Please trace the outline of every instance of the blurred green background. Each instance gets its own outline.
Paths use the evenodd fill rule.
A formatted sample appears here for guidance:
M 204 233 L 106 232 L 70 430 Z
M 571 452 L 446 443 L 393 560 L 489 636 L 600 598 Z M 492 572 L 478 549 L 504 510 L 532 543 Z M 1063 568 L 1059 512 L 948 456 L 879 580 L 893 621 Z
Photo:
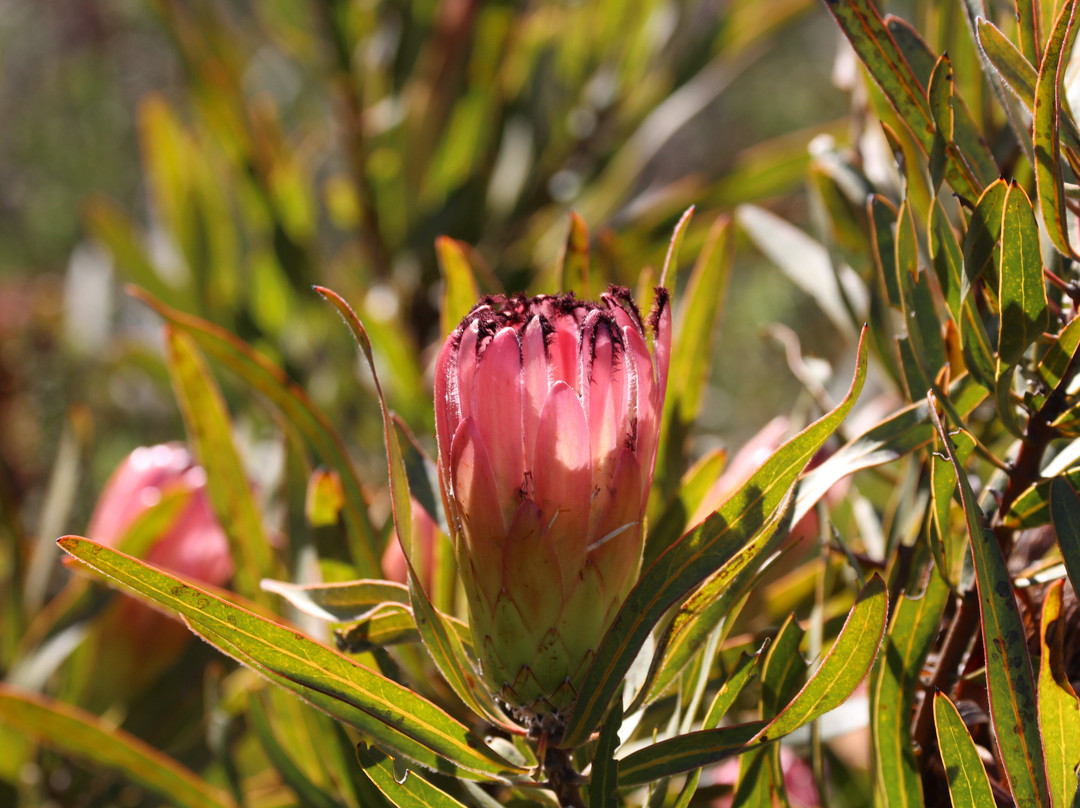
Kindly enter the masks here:
M 307 287 L 318 282 L 341 291 L 387 332 L 382 355 L 392 402 L 421 435 L 431 425 L 422 365 L 437 339 L 439 274 L 433 240 L 443 234 L 473 246 L 489 290 L 524 288 L 556 260 L 571 209 L 580 212 L 593 233 L 593 263 L 631 283 L 642 266 L 659 264 L 674 222 L 687 204 L 698 204 L 684 265 L 717 215 L 741 201 L 763 202 L 799 224 L 809 224 L 803 181 L 810 139 L 821 130 L 841 135 L 846 96 L 830 82 L 839 36 L 823 8 L 811 2 L 474 3 L 470 2 L 89 2 L 10 3 L 0 10 L 0 409 L 4 499 L 28 525 L 37 524 L 47 479 L 73 412 L 82 459 L 76 496 L 62 529 L 80 530 L 108 471 L 134 446 L 183 435 L 160 363 L 156 316 L 121 292 L 125 281 L 142 285 L 171 305 L 221 323 L 280 361 L 333 415 L 358 452 L 379 455 L 371 404 L 351 374 L 349 335 Z M 807 352 L 833 356 L 833 331 L 806 297 L 749 246 L 740 247 L 701 428 L 712 440 L 737 445 L 773 415 L 790 411 L 799 389 L 776 347 L 761 337 L 764 324 L 783 321 L 808 338 Z

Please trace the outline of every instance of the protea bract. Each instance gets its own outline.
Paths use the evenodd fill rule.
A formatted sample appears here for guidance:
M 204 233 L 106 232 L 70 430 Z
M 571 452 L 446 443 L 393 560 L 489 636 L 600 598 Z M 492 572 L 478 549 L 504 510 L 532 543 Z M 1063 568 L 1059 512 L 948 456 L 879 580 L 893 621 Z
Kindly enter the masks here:
M 650 354 L 645 326 L 628 289 L 613 287 L 596 303 L 577 300 L 573 295 L 487 297 L 467 315 L 444 344 L 436 366 L 435 407 L 441 481 L 470 613 L 470 622 L 484 677 L 494 693 L 526 723 L 554 722 L 573 705 L 582 678 L 600 640 L 637 577 L 642 557 L 644 513 L 653 472 L 670 354 L 671 315 L 667 291 L 659 288 L 650 322 L 654 344 Z

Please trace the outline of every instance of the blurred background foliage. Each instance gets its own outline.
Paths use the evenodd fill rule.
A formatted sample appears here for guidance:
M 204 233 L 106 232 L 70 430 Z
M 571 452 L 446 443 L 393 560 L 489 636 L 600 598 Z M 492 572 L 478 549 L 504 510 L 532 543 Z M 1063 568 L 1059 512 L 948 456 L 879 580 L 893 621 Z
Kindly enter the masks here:
M 309 288 L 315 282 L 337 289 L 357 306 L 376 339 L 392 403 L 417 430 L 431 431 L 423 365 L 438 334 L 439 273 L 434 240 L 443 234 L 467 244 L 487 291 L 524 289 L 556 261 L 571 209 L 580 213 L 594 233 L 593 254 L 602 271 L 631 282 L 644 265 L 659 266 L 675 218 L 692 202 L 699 206 L 689 247 L 699 244 L 716 213 L 742 200 L 772 200 L 786 217 L 806 221 L 803 174 L 812 135 L 843 133 L 844 95 L 829 82 L 838 38 L 830 20 L 811 1 L 675 3 L 281 2 L 93 2 L 13 3 L 0 12 L 0 211 L 0 269 L 5 487 L 33 522 L 70 406 L 84 404 L 92 432 L 71 528 L 79 526 L 104 478 L 132 445 L 177 437 L 180 423 L 157 356 L 156 317 L 121 293 L 123 282 L 134 282 L 172 305 L 226 327 L 282 363 L 363 450 L 378 449 L 370 399 L 341 368 L 352 349 L 347 335 Z M 706 431 L 737 442 L 787 406 L 797 389 L 778 352 L 761 341 L 761 324 L 781 320 L 800 331 L 822 324 L 804 297 L 751 251 L 741 250 L 709 395 Z M 829 340 L 814 351 L 832 355 Z
M 353 339 L 311 285 L 328 286 L 350 301 L 366 323 L 389 403 L 429 450 L 433 443 L 429 364 L 450 323 L 439 321 L 447 264 L 463 254 L 476 271 L 480 292 L 551 291 L 575 211 L 589 227 L 593 294 L 609 281 L 656 283 L 673 228 L 686 206 L 698 206 L 684 242 L 675 300 L 717 217 L 735 215 L 741 227 L 701 416 L 691 431 L 694 458 L 719 445 L 735 450 L 777 414 L 789 416 L 792 429 L 819 411 L 821 382 L 837 394 L 847 383 L 855 345 L 833 293 L 792 282 L 803 260 L 828 267 L 841 255 L 867 283 L 873 272 L 865 231 L 835 213 L 838 205 L 861 221 L 862 187 L 845 188 L 842 164 L 859 136 L 868 90 L 830 15 L 814 0 L 527 2 L 328 0 L 90 0 L 6 3 L 0 10 L 0 479 L 3 582 L 32 580 L 24 603 L 6 606 L 9 621 L 65 591 L 67 572 L 56 564 L 55 536 L 84 530 L 107 476 L 134 447 L 183 438 L 184 427 L 163 358 L 160 315 L 123 289 L 134 283 L 163 305 L 234 332 L 283 368 L 328 415 L 357 463 L 380 541 L 391 531 L 379 408 L 367 373 L 358 373 Z M 243 734 L 233 718 L 249 709 L 250 677 L 198 642 L 148 690 L 91 696 L 87 679 L 103 675 L 93 646 L 63 632 L 109 598 L 97 589 L 78 588 L 28 635 L 6 631 L 0 664 L 6 678 L 91 708 L 254 804 L 276 805 L 277 783 L 240 777 L 273 754 L 272 736 Z M 275 548 L 304 515 L 294 452 L 279 416 L 215 363 L 246 466 Z M 44 754 L 39 769 L 3 773 L 0 805 L 17 784 L 67 805 L 136 804 L 154 800 L 120 780 L 103 779 Z M 345 737 L 324 718 L 270 693 L 275 717 L 296 712 L 302 738 Z M 792 594 L 767 610 L 777 620 L 791 603 L 813 601 L 816 584 L 809 578 L 776 586 Z M 891 157 L 881 146 L 867 158 L 868 172 L 895 182 Z M 291 748 L 318 783 L 320 760 L 301 743 Z M 816 236 L 811 250 L 766 210 Z M 383 669 L 419 665 L 407 652 Z

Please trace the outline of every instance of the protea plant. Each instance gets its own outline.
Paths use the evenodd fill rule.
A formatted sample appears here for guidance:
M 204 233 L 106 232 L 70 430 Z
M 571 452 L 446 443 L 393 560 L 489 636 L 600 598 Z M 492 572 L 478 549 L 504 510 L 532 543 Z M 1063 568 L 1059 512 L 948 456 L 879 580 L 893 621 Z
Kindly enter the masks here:
M 441 484 L 469 608 L 471 627 L 488 686 L 523 722 L 553 731 L 576 698 L 583 674 L 600 640 L 637 577 L 643 549 L 643 517 L 653 473 L 671 346 L 671 321 L 668 291 L 659 287 L 649 323 L 654 343 L 650 354 L 646 327 L 628 289 L 613 286 L 596 304 L 568 295 L 489 297 L 475 306 L 446 340 L 436 366 L 435 408 Z

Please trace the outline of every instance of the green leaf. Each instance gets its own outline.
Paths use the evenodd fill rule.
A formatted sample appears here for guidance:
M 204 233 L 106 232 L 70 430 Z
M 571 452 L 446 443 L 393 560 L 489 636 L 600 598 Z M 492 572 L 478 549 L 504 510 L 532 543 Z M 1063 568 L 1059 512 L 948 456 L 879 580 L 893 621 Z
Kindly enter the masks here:
M 1062 476 L 1052 478 L 1048 485 L 1049 509 L 1051 519 L 1069 579 L 1076 592 L 1080 581 L 1080 499 L 1073 485 Z
M 1069 242 L 1063 167 L 1061 149 L 1062 82 L 1069 55 L 1072 51 L 1078 29 L 1075 23 L 1077 0 L 1065 0 L 1055 23 L 1039 69 L 1033 112 L 1037 191 L 1043 220 L 1052 243 L 1063 254 L 1072 258 L 1077 257 Z
M 450 334 L 479 300 L 480 293 L 475 274 L 461 245 L 457 242 L 445 236 L 441 236 L 436 241 L 436 253 L 444 284 L 440 314 L 441 332 L 444 335 Z
M 575 290 L 581 299 L 591 300 L 599 290 L 593 290 L 590 275 L 590 249 L 588 228 L 584 220 L 578 213 L 571 211 L 569 215 L 569 224 L 566 237 L 558 259 L 556 273 L 557 285 L 555 293 L 571 289 Z
M 928 229 L 930 255 L 940 287 L 950 314 L 957 325 L 961 322 L 961 307 L 963 276 L 963 256 L 959 241 L 939 199 L 935 198 Z
M 982 51 L 1002 79 L 1026 108 L 1029 113 L 1034 110 L 1036 88 L 1038 81 L 1038 72 L 1034 66 L 994 24 L 984 19 L 978 19 L 978 36 Z M 1074 119 L 1062 108 L 1062 136 L 1067 144 L 1075 148 L 1080 146 L 1080 139 Z M 1031 133 L 1025 130 L 1026 137 L 1030 138 Z
M 978 19 L 978 33 L 979 43 L 987 57 L 1009 87 L 1030 111 L 1034 108 L 1035 92 L 1038 79 L 1038 73 L 1032 62 L 991 22 L 985 19 Z
M 902 306 L 896 259 L 896 249 L 895 236 L 899 214 L 893 203 L 883 196 L 872 194 L 868 200 L 868 210 L 872 225 L 871 234 L 873 246 L 873 254 L 880 281 L 890 304 L 897 309 Z
M 667 287 L 669 272 L 674 272 L 678 269 L 679 251 L 695 209 L 691 205 L 682 215 L 676 225 L 665 258 L 660 278 L 660 286 Z
M 354 653 L 371 650 L 372 648 L 420 641 L 421 637 L 412 609 L 407 605 L 399 603 L 384 603 L 371 610 L 358 621 L 335 632 L 339 648 Z M 456 618 L 443 616 L 463 647 L 471 647 L 471 635 L 468 625 Z
M 940 752 L 946 769 L 948 787 L 953 805 L 957 808 L 995 808 L 996 804 L 985 769 L 974 743 L 958 711 L 945 694 L 938 692 L 934 694 L 934 715 Z
M 632 753 L 619 761 L 619 786 L 629 786 L 647 784 L 666 777 L 717 763 L 726 758 L 745 751 L 748 743 L 763 726 L 763 722 L 757 721 L 717 729 L 701 730 L 681 735 L 656 743 Z
M 134 736 L 103 719 L 74 707 L 39 694 L 20 691 L 8 685 L 0 684 L 0 723 L 20 733 L 38 740 L 56 751 L 117 771 L 174 804 L 186 808 L 235 808 L 236 804 L 227 794 L 199 778 L 197 774 Z
M 123 586 L 181 614 L 193 629 L 220 649 L 339 720 L 361 730 L 383 746 L 427 768 L 473 779 L 505 778 L 521 772 L 489 749 L 477 735 L 429 702 L 411 691 L 296 631 L 253 614 L 207 592 L 110 549 L 78 537 L 70 536 L 58 540 L 62 549 Z
M 375 549 L 377 545 L 374 532 L 367 517 L 366 502 L 358 476 L 344 444 L 326 415 L 322 412 L 301 387 L 287 377 L 285 373 L 262 355 L 224 329 L 199 318 L 185 314 L 169 307 L 140 290 L 129 288 L 129 293 L 149 306 L 176 328 L 190 335 L 202 350 L 223 363 L 251 387 L 264 395 L 303 435 L 323 460 L 339 474 L 345 495 L 343 512 L 354 561 L 360 575 L 370 577 L 380 575 L 381 569 Z
M 727 630 L 734 619 L 736 606 L 749 588 L 762 564 L 787 536 L 791 523 L 790 514 L 785 514 L 765 542 L 757 542 L 725 563 L 702 584 L 677 611 L 665 629 L 657 645 L 647 682 L 652 681 L 645 694 L 646 704 L 661 694 L 703 648 L 710 633 L 723 621 Z
M 1009 185 L 1005 180 L 999 179 L 987 187 L 979 198 L 972 213 L 964 239 L 964 275 L 962 279 L 962 288 L 961 299 L 965 301 L 973 285 L 988 267 L 996 267 L 999 262 L 998 256 L 1005 204 Z
M 685 426 L 696 420 L 700 413 L 710 364 L 711 350 L 730 280 L 734 253 L 734 241 L 729 217 L 720 216 L 712 227 L 691 274 L 678 311 L 669 375 L 669 386 L 665 403 L 665 423 L 668 433 L 683 437 Z
M 827 0 L 827 5 L 859 57 L 923 149 L 928 154 L 932 151 L 935 130 L 926 93 L 891 33 L 871 0 Z M 977 198 L 982 187 L 967 165 L 950 153 L 945 174 L 950 185 L 960 194 L 971 199 Z
M 1001 317 L 998 346 L 999 364 L 1011 366 L 1019 362 L 1028 346 L 1036 340 L 1049 325 L 1048 307 L 1039 242 L 1039 230 L 1031 204 L 1024 190 L 1014 181 L 1009 188 L 1004 206 L 1001 236 L 998 295 Z
M 922 595 L 915 598 L 902 593 L 895 608 L 886 640 L 871 681 L 871 730 L 874 741 L 877 793 L 886 808 L 920 808 L 924 805 L 921 782 L 911 735 L 911 719 L 916 688 L 919 684 L 924 662 L 936 637 L 949 595 L 949 587 L 935 567 Z
M 1066 674 L 1063 653 L 1063 638 L 1066 631 L 1062 593 L 1065 581 L 1058 580 L 1048 590 L 1044 601 L 1040 626 L 1040 661 L 1038 683 L 1039 723 L 1045 751 L 1049 785 L 1053 806 L 1068 806 L 1078 789 L 1077 766 L 1080 762 L 1080 704 Z
M 619 762 L 614 756 L 619 744 L 619 729 L 622 723 L 622 711 L 620 703 L 616 703 L 608 715 L 601 729 L 593 761 L 589 789 L 589 808 L 618 808 L 617 789 L 619 774 Z
M 769 537 L 759 535 L 762 528 L 781 511 L 801 470 L 845 418 L 862 389 L 865 379 L 868 344 L 865 327 L 860 338 L 857 365 L 851 388 L 839 406 L 781 446 L 742 487 L 719 510 L 671 546 L 641 575 L 600 645 L 584 679 L 577 704 L 567 726 L 564 742 L 569 747 L 582 742 L 597 727 L 649 633 L 671 606 L 740 551 L 752 550 L 752 541 L 764 543 Z
M 642 567 L 646 568 L 673 542 L 683 534 L 723 471 L 727 457 L 726 450 L 719 449 L 708 453 L 700 459 L 683 475 L 674 496 L 656 519 L 650 519 Z
M 930 77 L 927 91 L 931 114 L 935 125 L 935 132 L 929 157 L 929 165 L 933 188 L 936 192 L 943 180 L 948 150 L 953 147 L 954 129 L 953 94 L 954 88 L 951 62 L 946 53 L 937 60 Z
M 356 749 L 357 759 L 366 774 L 380 791 L 398 808 L 466 808 L 466 806 L 416 773 L 407 770 L 403 780 L 395 773 L 396 763 L 379 749 L 360 743 Z
M 362 580 L 323 584 L 300 585 L 271 579 L 263 579 L 260 584 L 263 590 L 280 595 L 301 612 L 320 619 L 332 622 L 350 622 L 359 619 L 372 609 L 384 603 L 409 604 L 408 587 L 398 583 L 382 580 Z
M 876 572 L 859 593 L 854 606 L 836 640 L 813 675 L 799 692 L 760 733 L 760 740 L 781 737 L 814 720 L 843 703 L 865 678 L 875 659 L 886 627 L 888 598 L 884 582 Z
M 1051 391 L 1056 390 L 1067 373 L 1069 365 L 1075 358 L 1080 347 L 1080 318 L 1073 317 L 1048 348 L 1036 369 L 1036 373 L 1044 385 Z
M 471 709 L 494 724 L 512 732 L 523 732 L 506 717 L 480 680 L 459 636 L 448 624 L 447 619 L 433 607 L 417 578 L 410 553 L 412 546 L 412 524 L 408 480 L 398 433 L 393 426 L 382 389 L 376 373 L 370 342 L 359 319 L 343 299 L 327 288 L 314 288 L 336 307 L 355 337 L 374 379 L 384 423 L 384 435 L 389 467 L 389 479 L 395 527 L 405 549 L 409 581 L 410 600 L 418 629 L 425 646 L 443 677 L 462 701 Z
M 166 327 L 166 345 L 169 371 L 193 451 L 207 475 L 207 493 L 229 542 L 231 553 L 236 562 L 234 577 L 237 592 L 260 602 L 267 600 L 257 583 L 274 568 L 274 562 L 259 511 L 232 439 L 232 425 L 224 400 L 192 338 L 184 332 Z
M 839 449 L 821 464 L 806 474 L 800 484 L 793 519 L 795 524 L 806 515 L 834 484 L 855 472 L 892 462 L 933 442 L 934 430 L 929 418 L 929 408 L 924 400 L 900 409 Z M 952 385 L 948 396 L 956 405 L 959 415 L 966 416 L 985 398 L 984 390 L 971 382 L 970 376 L 963 376 Z
M 1040 51 L 1042 46 L 1041 27 L 1041 9 L 1037 0 L 1016 0 L 1015 5 L 1017 20 L 1017 27 L 1023 53 L 1029 63 L 1036 64 L 1040 62 Z
M 1037 705 L 1033 675 L 1027 649 L 1024 628 L 1015 600 L 1011 579 L 995 535 L 983 525 L 982 517 L 966 474 L 957 459 L 953 443 L 938 416 L 930 396 L 931 410 L 944 449 L 956 471 L 972 549 L 980 607 L 983 645 L 986 658 L 986 673 L 992 723 L 1007 777 L 1018 806 L 1049 806 L 1044 755 L 1039 734 Z
M 742 653 L 730 675 L 718 691 L 708 709 L 701 725 L 701 729 L 708 730 L 716 728 L 746 684 L 756 673 L 763 651 L 754 654 Z M 697 789 L 701 773 L 700 768 L 690 773 L 675 803 L 673 808 L 687 808 Z

